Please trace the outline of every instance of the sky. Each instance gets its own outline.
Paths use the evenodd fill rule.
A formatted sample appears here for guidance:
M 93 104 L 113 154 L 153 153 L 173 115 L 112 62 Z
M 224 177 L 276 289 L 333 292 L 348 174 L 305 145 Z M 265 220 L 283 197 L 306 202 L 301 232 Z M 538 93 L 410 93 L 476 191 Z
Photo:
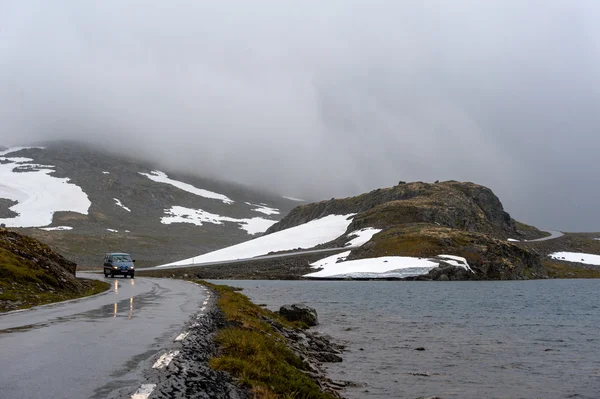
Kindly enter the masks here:
M 104 145 L 160 163 L 169 168 L 265 188 L 294 197 L 318 199 L 353 195 L 402 181 L 469 180 L 492 188 L 513 218 L 545 228 L 573 231 L 600 231 L 598 163 L 600 159 L 600 3 L 591 1 L 367 0 L 289 1 L 107 0 L 92 2 L 57 0 L 0 0 L 0 145 L 21 145 L 42 140 L 75 139 Z

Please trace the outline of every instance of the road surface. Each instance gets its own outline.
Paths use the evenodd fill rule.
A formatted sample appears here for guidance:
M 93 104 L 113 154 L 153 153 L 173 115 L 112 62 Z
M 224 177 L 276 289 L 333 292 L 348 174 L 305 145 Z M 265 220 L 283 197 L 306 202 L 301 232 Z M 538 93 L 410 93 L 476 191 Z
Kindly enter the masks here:
M 191 315 L 199 310 L 206 298 L 205 288 L 180 280 L 138 278 L 132 279 L 117 278 L 105 280 L 112 284 L 111 290 L 99 295 L 0 315 L 0 399 L 99 398 L 131 396 L 143 383 L 143 371 L 151 368 L 156 360 L 168 350 L 175 350 L 180 343 L 174 341 L 183 330 Z
M 551 234 L 550 236 L 549 236 L 531 240 L 527 240 L 524 242 L 533 242 L 544 241 L 558 238 L 563 236 L 564 234 L 561 232 L 559 231 L 547 230 L 545 231 Z

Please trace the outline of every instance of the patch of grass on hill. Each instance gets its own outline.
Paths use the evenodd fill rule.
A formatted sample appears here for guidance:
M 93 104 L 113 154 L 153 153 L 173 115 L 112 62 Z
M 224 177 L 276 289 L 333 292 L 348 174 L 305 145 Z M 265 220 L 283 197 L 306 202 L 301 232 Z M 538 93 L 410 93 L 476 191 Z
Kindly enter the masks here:
M 577 278 L 600 278 L 600 269 L 587 269 L 580 267 L 576 267 L 563 262 L 556 261 L 548 259 L 542 260 L 542 264 L 546 269 L 548 273 L 548 278 L 558 278 L 562 279 Z
M 287 347 L 284 339 L 264 318 L 272 319 L 289 328 L 307 328 L 304 323 L 291 323 L 275 313 L 254 304 L 245 296 L 226 286 L 207 283 L 203 281 L 201 283 L 210 287 L 218 293 L 218 304 L 230 326 L 219 331 L 216 340 L 220 347 L 220 354 L 209 361 L 214 369 L 229 372 L 243 384 L 251 388 L 255 398 L 262 399 L 284 398 L 313 399 L 330 399 L 335 397 L 330 394 L 322 392 L 317 384 L 306 375 L 306 367 L 302 360 Z
M 393 228 L 376 234 L 372 239 L 370 244 L 358 250 L 357 253 L 364 251 L 364 257 L 402 256 L 419 257 L 431 257 L 443 254 L 451 254 L 465 257 L 468 261 L 479 260 L 480 256 L 478 249 L 484 251 L 485 243 L 477 242 L 473 234 L 460 230 L 422 224 L 416 224 L 397 228 Z
M 531 239 L 547 237 L 551 235 L 549 232 L 542 231 L 535 227 L 515 220 L 515 224 L 518 232 L 524 235 L 527 239 Z
M 55 288 L 58 284 L 56 278 L 46 270 L 35 265 L 31 261 L 22 258 L 3 248 L 0 248 L 0 312 L 25 308 L 92 295 L 103 292 L 111 286 L 107 283 L 95 280 L 79 280 L 82 284 L 79 290 L 62 290 Z

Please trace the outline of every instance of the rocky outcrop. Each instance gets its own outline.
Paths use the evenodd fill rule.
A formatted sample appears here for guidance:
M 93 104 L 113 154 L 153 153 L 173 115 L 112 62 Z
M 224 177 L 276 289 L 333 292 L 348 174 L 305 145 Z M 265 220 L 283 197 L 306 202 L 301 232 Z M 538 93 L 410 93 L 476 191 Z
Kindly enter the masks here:
M 504 209 L 500 201 L 489 188 L 475 184 L 450 181 L 432 184 L 419 182 L 402 184 L 389 188 L 379 189 L 354 197 L 324 201 L 295 208 L 282 220 L 267 230 L 266 234 L 292 227 L 332 214 L 357 214 L 348 230 L 350 231 L 365 227 L 386 228 L 400 224 L 419 223 L 428 223 L 467 231 L 487 233 L 503 236 L 519 236 L 515 223 Z
M 285 305 L 280 307 L 279 312 L 280 315 L 289 321 L 299 321 L 304 323 L 310 327 L 318 325 L 318 318 L 317 313 L 315 309 L 303 304 L 293 304 L 291 305 Z
M 470 232 L 425 224 L 416 224 L 389 229 L 375 236 L 372 241 L 359 248 L 352 251 L 349 260 L 396 255 L 430 258 L 445 254 L 460 256 L 466 259 L 474 273 L 467 272 L 463 269 L 444 262 L 440 262 L 440 267 L 434 269 L 424 276 L 409 279 L 432 280 L 507 280 L 534 278 L 547 278 L 547 273 L 541 262 L 539 255 L 517 245 L 498 239 L 486 234 Z
M 83 295 L 91 286 L 89 282 L 75 278 L 76 264 L 66 259 L 46 245 L 34 239 L 6 229 L 0 229 L 0 311 L 10 310 L 33 305 L 68 299 Z

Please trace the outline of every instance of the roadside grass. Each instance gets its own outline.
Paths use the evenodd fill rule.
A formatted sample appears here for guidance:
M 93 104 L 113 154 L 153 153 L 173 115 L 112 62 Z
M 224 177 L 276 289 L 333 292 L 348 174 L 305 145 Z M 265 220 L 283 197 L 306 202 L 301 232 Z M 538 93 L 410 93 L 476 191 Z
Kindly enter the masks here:
M 11 310 L 24 309 L 35 306 L 93 295 L 104 291 L 110 288 L 110 284 L 96 280 L 77 280 L 81 283 L 79 287 L 70 287 L 70 289 L 60 289 L 58 279 L 46 270 L 35 265 L 29 260 L 22 258 L 3 248 L 0 248 L 0 312 L 5 312 Z
M 543 259 L 542 262 L 548 273 L 549 278 L 560 279 L 568 279 L 591 278 L 600 278 L 600 269 L 588 269 L 580 267 L 576 267 L 565 263 L 552 260 L 548 259 Z
M 213 289 L 218 295 L 217 305 L 230 325 L 217 333 L 216 340 L 221 352 L 209 362 L 214 369 L 229 372 L 243 384 L 250 388 L 255 398 L 260 399 L 284 398 L 289 399 L 333 399 L 333 395 L 321 391 L 319 386 L 306 375 L 307 365 L 285 345 L 285 340 L 264 318 L 276 321 L 288 328 L 303 329 L 308 327 L 303 323 L 292 323 L 273 312 L 253 304 L 246 296 L 236 292 L 234 288 L 222 285 L 211 284 L 204 281 L 198 282 Z
M 3 291 L 0 295 L 0 313 L 13 310 L 27 309 L 31 307 L 90 296 L 104 292 L 110 288 L 110 284 L 102 281 L 94 280 L 86 280 L 87 288 L 80 292 L 50 291 L 44 292 L 40 292 L 30 285 L 28 286 L 21 286 L 16 290 L 11 286 L 0 282 L 0 287 Z M 19 303 L 16 307 L 10 304 Z

